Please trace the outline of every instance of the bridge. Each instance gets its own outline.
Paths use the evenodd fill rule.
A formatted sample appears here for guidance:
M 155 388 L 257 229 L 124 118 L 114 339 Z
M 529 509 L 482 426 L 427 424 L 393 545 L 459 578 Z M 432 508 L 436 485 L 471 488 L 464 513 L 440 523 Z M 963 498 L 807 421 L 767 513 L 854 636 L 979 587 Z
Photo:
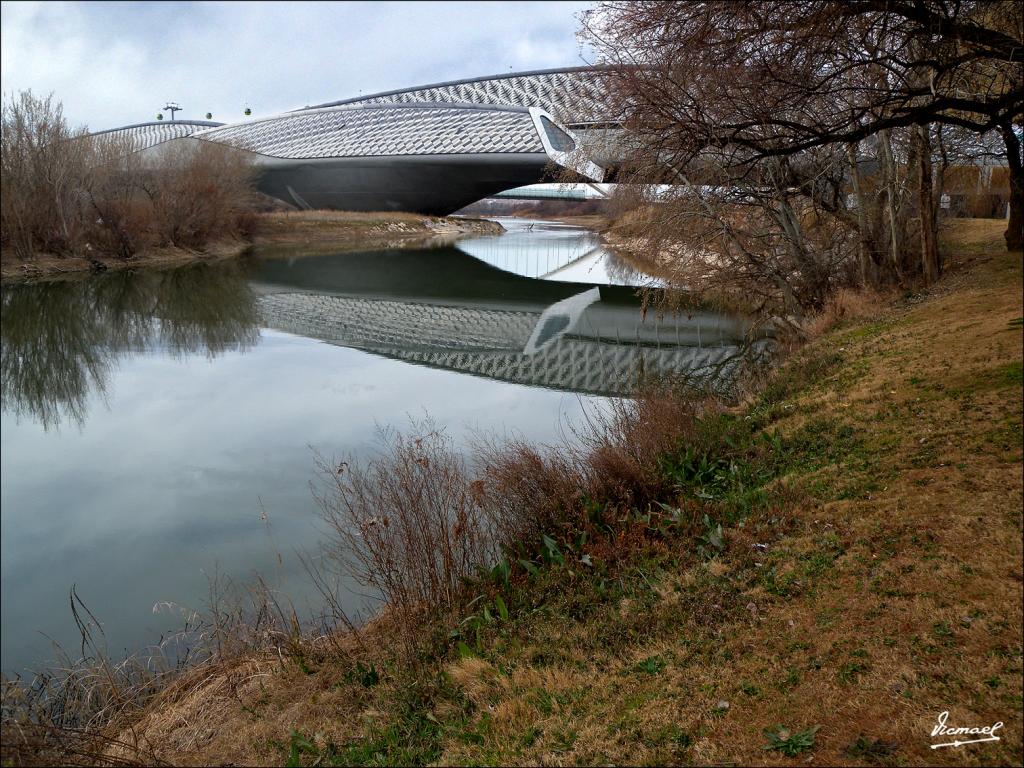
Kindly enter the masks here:
M 530 200 L 557 200 L 576 201 L 599 200 L 608 199 L 613 193 L 616 185 L 612 184 L 578 183 L 540 183 L 501 191 L 491 195 L 491 199 Z
M 487 196 L 541 182 L 552 167 L 567 169 L 584 181 L 603 182 L 606 165 L 614 156 L 616 123 L 603 113 L 602 69 L 578 67 L 517 73 L 433 84 L 325 103 L 277 115 L 223 125 L 200 121 L 143 123 L 100 133 L 127 135 L 139 151 L 157 155 L 170 142 L 194 144 L 199 141 L 223 143 L 247 151 L 258 171 L 258 186 L 264 193 L 297 207 L 371 211 L 410 211 L 443 216 Z

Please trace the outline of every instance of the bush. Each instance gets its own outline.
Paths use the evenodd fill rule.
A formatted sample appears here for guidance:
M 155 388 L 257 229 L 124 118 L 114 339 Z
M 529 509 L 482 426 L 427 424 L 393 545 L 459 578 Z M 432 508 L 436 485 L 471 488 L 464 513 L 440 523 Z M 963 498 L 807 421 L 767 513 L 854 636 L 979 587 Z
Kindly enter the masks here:
M 245 154 L 230 146 L 188 138 L 176 139 L 140 152 L 123 134 L 88 135 L 84 129 L 70 130 L 59 105 L 52 97 L 38 98 L 29 91 L 5 101 L 2 110 L 2 203 L 0 207 L 0 242 L 24 260 L 42 252 L 63 256 L 82 254 L 111 255 L 129 258 L 148 246 L 202 247 L 213 239 L 247 234 L 251 227 L 249 219 L 254 203 L 254 173 Z
M 411 645 L 422 619 L 435 610 L 452 610 L 459 606 L 464 585 L 493 555 L 493 539 L 473 495 L 465 463 L 446 436 L 428 422 L 414 425 L 411 435 L 392 431 L 382 432 L 383 452 L 362 466 L 351 466 L 346 462 L 319 462 L 323 484 L 316 495 L 325 521 L 334 535 L 326 553 L 362 585 L 373 589 L 396 614 L 398 628 L 408 631 L 406 638 Z
M 37 98 L 29 90 L 3 103 L 0 123 L 0 240 L 22 258 L 27 258 L 37 251 L 63 253 L 72 249 L 79 238 L 84 220 L 80 188 L 89 166 L 89 142 L 73 140 L 84 137 L 84 130 L 72 131 L 64 120 L 61 104 L 53 102 L 53 97 Z
M 414 424 L 411 433 L 384 432 L 382 452 L 361 466 L 320 460 L 322 482 L 316 497 L 333 536 L 326 555 L 346 575 L 377 592 L 411 649 L 425 620 L 440 613 L 453 615 L 466 604 L 468 587 L 506 552 L 533 552 L 543 543 L 563 539 L 588 527 L 596 502 L 602 512 L 646 509 L 668 490 L 656 458 L 677 448 L 690 432 L 700 405 L 664 389 L 650 391 L 635 399 L 615 401 L 610 409 L 595 415 L 580 432 L 560 445 L 537 449 L 524 442 L 481 437 L 472 445 L 476 460 L 469 463 L 431 423 Z

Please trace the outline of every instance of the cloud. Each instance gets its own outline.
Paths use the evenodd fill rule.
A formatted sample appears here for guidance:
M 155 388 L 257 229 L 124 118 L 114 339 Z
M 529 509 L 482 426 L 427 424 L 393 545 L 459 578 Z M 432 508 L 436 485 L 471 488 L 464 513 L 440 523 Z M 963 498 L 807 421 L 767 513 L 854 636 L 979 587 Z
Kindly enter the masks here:
M 581 64 L 576 16 L 588 3 L 137 3 L 6 3 L 2 3 L 2 88 L 5 94 L 30 88 L 38 93 L 53 92 L 64 104 L 68 121 L 98 129 L 153 119 L 168 98 L 185 106 L 179 117 L 201 117 L 208 111 L 221 121 L 241 119 L 246 105 L 257 115 L 384 90 L 519 70 Z

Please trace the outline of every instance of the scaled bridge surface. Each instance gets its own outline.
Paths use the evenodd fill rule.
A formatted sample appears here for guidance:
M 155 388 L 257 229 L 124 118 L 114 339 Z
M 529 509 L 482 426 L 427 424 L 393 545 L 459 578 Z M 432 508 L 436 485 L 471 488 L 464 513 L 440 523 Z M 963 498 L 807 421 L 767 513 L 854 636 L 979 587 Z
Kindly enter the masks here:
M 203 121 L 180 121 L 139 124 L 100 133 L 125 135 L 134 140 L 136 151 L 159 153 L 166 142 L 209 141 L 233 145 L 250 153 L 259 174 L 258 187 L 265 193 L 297 207 L 366 211 L 404 211 L 444 215 L 498 192 L 539 182 L 554 168 L 572 169 L 583 181 L 602 181 L 605 170 L 590 159 L 597 144 L 580 134 L 596 135 L 605 129 L 592 123 L 600 114 L 600 71 L 584 67 L 521 73 L 440 84 L 346 100 L 227 125 Z
M 331 108 L 288 114 L 259 121 L 205 131 L 201 136 L 208 140 L 230 142 L 266 156 L 297 159 L 445 154 L 502 153 L 544 153 L 544 147 L 530 114 L 526 109 L 480 109 L 448 106 L 382 106 Z
M 573 128 L 582 127 L 589 123 L 609 121 L 601 68 L 589 67 L 565 68 L 514 73 L 441 83 L 385 92 L 317 105 L 313 108 L 352 104 L 422 103 L 469 103 L 499 106 L 537 106 L 549 112 L 562 122 Z
M 131 141 L 136 151 L 144 150 L 170 140 L 190 136 L 197 132 L 208 128 L 221 126 L 223 123 L 207 121 L 189 120 L 179 120 L 175 121 L 157 121 L 141 123 L 93 133 L 92 136 L 108 135 L 126 139 Z

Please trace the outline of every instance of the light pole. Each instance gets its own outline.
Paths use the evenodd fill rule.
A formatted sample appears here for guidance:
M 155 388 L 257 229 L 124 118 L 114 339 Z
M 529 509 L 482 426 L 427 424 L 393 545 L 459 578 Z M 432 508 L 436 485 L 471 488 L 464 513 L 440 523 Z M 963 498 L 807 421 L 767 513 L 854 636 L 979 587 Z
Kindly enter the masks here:
M 168 101 L 164 108 L 164 109 L 170 111 L 171 115 L 171 121 L 174 122 L 174 116 L 176 111 L 180 111 L 182 109 L 178 103 Z

